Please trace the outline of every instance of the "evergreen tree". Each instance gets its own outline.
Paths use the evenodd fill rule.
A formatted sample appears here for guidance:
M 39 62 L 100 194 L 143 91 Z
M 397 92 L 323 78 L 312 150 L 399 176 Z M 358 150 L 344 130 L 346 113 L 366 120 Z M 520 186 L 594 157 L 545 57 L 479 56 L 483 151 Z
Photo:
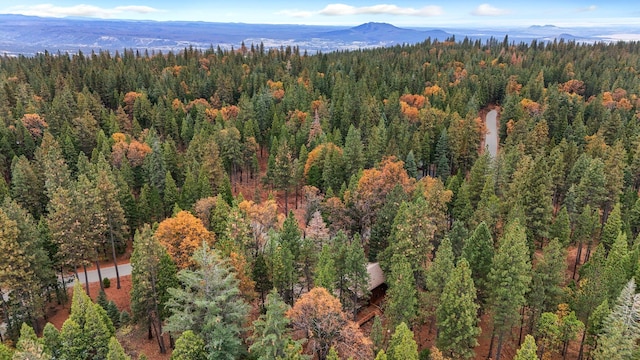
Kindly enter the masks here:
M 181 333 L 187 330 L 192 330 L 204 340 L 208 359 L 235 359 L 241 351 L 242 342 L 240 338 L 240 333 L 248 313 L 249 307 L 242 298 L 238 285 L 238 281 L 226 262 L 220 259 L 216 252 L 209 249 L 206 243 L 194 253 L 195 270 L 184 269 L 178 273 L 178 278 L 183 287 L 169 289 L 170 297 L 166 305 L 171 314 L 167 319 L 165 330 L 174 333 Z
M 559 302 L 563 293 L 564 275 L 566 268 L 566 252 L 561 244 L 556 238 L 543 248 L 542 258 L 537 262 L 532 275 L 531 288 L 527 295 L 527 304 L 530 310 L 530 321 L 532 329 L 537 320 L 539 315 L 544 312 L 552 311 Z
M 277 359 L 285 357 L 285 350 L 293 341 L 289 332 L 288 326 L 290 321 L 286 316 L 286 312 L 291 308 L 281 300 L 276 292 L 272 291 L 267 297 L 266 306 L 266 312 L 253 322 L 253 327 L 252 344 L 249 348 L 250 352 L 256 355 L 259 360 Z
M 622 229 L 621 207 L 621 203 L 616 203 L 613 209 L 609 214 L 605 223 L 602 229 L 601 242 L 604 246 L 606 251 L 609 251 L 619 234 Z
M 568 212 L 566 206 L 563 206 L 560 210 L 555 219 L 549 230 L 549 239 L 553 239 L 556 238 L 564 247 L 568 246 L 570 242 L 571 232 L 571 226 Z
M 332 251 L 332 247 L 326 243 L 322 248 L 318 261 L 315 272 L 315 286 L 324 288 L 331 293 L 332 293 L 336 283 L 337 283 L 337 276 L 334 258 Z
M 433 242 L 437 228 L 433 216 L 432 209 L 427 203 L 423 196 L 419 195 L 413 202 L 406 202 L 401 205 L 393 222 L 390 245 L 385 251 L 383 255 L 383 268 L 389 268 L 389 260 L 396 254 L 403 255 L 409 263 L 414 274 L 418 274 L 425 268 L 427 260 L 433 249 Z
M 45 207 L 46 197 L 44 192 L 45 188 L 44 179 L 36 171 L 28 159 L 24 155 L 13 159 L 11 166 L 11 187 L 10 189 L 11 197 L 18 202 L 21 206 L 29 211 L 35 218 L 39 218 L 43 214 Z
M 443 288 L 436 314 L 438 329 L 437 346 L 445 353 L 456 359 L 469 359 L 475 356 L 473 348 L 478 345 L 477 337 L 481 331 L 478 323 L 477 310 L 479 306 L 475 303 L 476 297 L 476 292 L 467 260 L 463 258 L 458 264 Z
M 13 353 L 12 349 L 11 349 L 2 343 L 0 343 L 0 360 L 12 360 L 13 354 Z
M 517 352 L 513 360 L 539 360 L 537 353 L 537 348 L 535 340 L 533 336 L 527 335 L 525 338 L 523 343 L 520 348 Z
M 435 161 L 437 169 L 437 174 L 440 179 L 445 182 L 451 174 L 450 165 L 451 161 L 450 158 L 450 154 L 448 136 L 446 128 L 441 132 L 436 144 L 435 153 Z
M 410 265 L 402 255 L 398 254 L 393 256 L 391 263 L 391 271 L 388 278 L 389 289 L 387 295 L 385 314 L 390 322 L 391 326 L 403 323 L 412 323 L 417 315 L 417 292 L 412 270 Z
M 502 348 L 504 336 L 520 318 L 520 309 L 525 303 L 525 295 L 529 289 L 531 266 L 527 249 L 525 229 L 520 225 L 519 220 L 515 220 L 507 226 L 494 256 L 491 269 L 488 278 L 490 292 L 489 301 L 493 316 L 495 332 L 498 336 L 498 341 L 495 359 L 500 360 Z
M 463 252 L 463 248 L 466 241 L 469 236 L 469 233 L 463 222 L 457 220 L 452 223 L 451 229 L 447 235 L 450 240 L 454 257 L 454 261 L 458 259 L 462 256 Z
M 385 333 L 379 316 L 375 316 L 373 322 L 370 335 L 371 341 L 372 339 L 374 353 L 383 352 L 385 340 Z
M 188 331 L 183 332 L 176 342 L 175 347 L 171 355 L 171 360 L 207 360 L 207 355 L 205 349 L 205 344 L 202 338 L 189 329 Z
M 42 343 L 46 352 L 50 355 L 52 359 L 60 359 L 62 350 L 62 341 L 60 333 L 55 326 L 48 322 L 44 327 L 43 332 L 43 336 L 41 340 Z
M 165 176 L 164 184 L 165 184 L 163 197 L 164 209 L 164 213 L 167 217 L 171 215 L 171 212 L 175 204 L 179 203 L 180 197 L 179 190 L 173 177 L 168 170 Z
M 346 179 L 349 179 L 352 175 L 357 174 L 360 169 L 364 167 L 364 149 L 361 138 L 361 133 L 359 129 L 356 129 L 352 123 L 349 127 L 345 140 L 345 144 L 343 156 L 346 160 L 344 164 L 344 174 Z
M 121 288 L 120 283 L 120 279 L 116 255 L 116 243 L 121 247 L 125 247 L 126 235 L 128 232 L 126 224 L 125 213 L 118 199 L 118 190 L 113 180 L 113 176 L 105 170 L 99 170 L 97 176 L 96 182 L 97 198 L 97 209 L 103 216 L 106 221 L 106 229 L 102 236 L 109 241 L 112 258 L 116 273 L 117 289 Z
M 109 341 L 108 348 L 108 352 L 105 360 L 131 360 L 131 357 L 126 354 L 122 346 L 115 337 L 111 337 Z
M 19 244 L 20 232 L 16 222 L 12 220 L 0 208 L 0 249 L 3 255 L 0 259 L 0 285 L 3 295 L 8 298 L 3 300 L 3 307 L 5 320 L 8 326 L 9 333 L 15 340 L 17 328 L 22 322 L 37 324 L 37 319 L 40 315 L 44 300 L 41 296 L 40 284 L 29 261 L 32 254 L 26 253 L 25 244 Z M 15 308 L 10 310 L 6 302 L 15 302 Z M 5 291 L 9 292 L 4 295 Z
M 403 321 L 397 325 L 389 343 L 387 354 L 387 358 L 390 360 L 418 360 L 418 347 L 413 337 L 413 333 Z
M 346 257 L 345 261 L 346 267 L 345 271 L 346 283 L 345 289 L 347 289 L 351 295 L 345 298 L 345 309 L 351 310 L 353 314 L 353 320 L 356 321 L 359 299 L 368 299 L 370 293 L 368 288 L 369 284 L 369 275 L 367 271 L 367 261 L 364 250 L 359 235 L 356 234 L 346 250 Z
M 467 260 L 470 265 L 473 279 L 478 293 L 478 299 L 482 305 L 488 295 L 488 277 L 492 267 L 494 250 L 493 239 L 486 223 L 482 222 L 476 228 L 471 236 L 465 242 L 462 251 L 462 256 Z
M 256 257 L 254 265 L 252 271 L 252 278 L 255 282 L 255 289 L 260 295 L 261 301 L 261 305 L 264 309 L 265 299 L 265 294 L 274 287 L 273 286 L 269 276 L 267 265 L 263 253 L 260 251 Z
M 401 185 L 398 184 L 386 195 L 384 203 L 381 209 L 376 214 L 376 221 L 372 224 L 371 235 L 369 241 L 369 261 L 374 262 L 378 261 L 378 255 L 386 249 L 388 245 L 388 241 L 393 227 L 393 222 L 398 212 L 399 207 L 403 202 L 408 200 L 408 196 L 404 191 Z
M 640 295 L 635 293 L 635 282 L 631 279 L 623 289 L 618 298 L 614 307 L 609 315 L 605 320 L 602 332 L 598 339 L 596 348 L 593 352 L 593 356 L 595 360 L 615 359 L 635 359 L 639 351 L 637 342 L 640 337 L 640 325 L 638 322 L 640 302 Z
M 608 292 L 608 299 L 612 303 L 623 288 L 625 284 L 632 276 L 630 272 L 629 256 L 627 239 L 625 234 L 620 232 L 612 245 L 604 265 L 604 279 Z
M 133 250 L 131 258 L 132 270 L 131 307 L 134 319 L 145 324 L 156 337 L 161 353 L 166 353 L 166 348 L 162 334 L 162 322 L 168 315 L 164 305 L 168 299 L 168 289 L 177 287 L 176 268 L 165 249 L 159 243 L 149 226 L 146 225 L 136 232 L 134 239 Z
M 413 150 L 410 150 L 405 160 L 405 168 L 407 172 L 408 175 L 413 178 L 417 178 L 418 176 L 417 166 L 414 155 Z
M 86 346 L 84 337 L 83 336 L 83 331 L 79 324 L 72 319 L 68 319 L 63 324 L 61 331 L 61 340 L 62 345 L 61 349 L 61 359 L 65 360 L 80 359 L 85 359 Z

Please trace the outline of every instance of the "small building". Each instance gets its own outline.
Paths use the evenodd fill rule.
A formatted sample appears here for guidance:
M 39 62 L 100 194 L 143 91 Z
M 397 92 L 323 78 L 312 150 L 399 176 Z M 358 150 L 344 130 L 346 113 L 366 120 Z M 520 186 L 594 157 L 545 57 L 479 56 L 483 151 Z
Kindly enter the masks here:
M 385 280 L 384 274 L 378 262 L 374 263 L 368 263 L 367 267 L 367 271 L 369 276 L 369 281 L 368 290 L 371 292 L 376 288 L 383 284 Z

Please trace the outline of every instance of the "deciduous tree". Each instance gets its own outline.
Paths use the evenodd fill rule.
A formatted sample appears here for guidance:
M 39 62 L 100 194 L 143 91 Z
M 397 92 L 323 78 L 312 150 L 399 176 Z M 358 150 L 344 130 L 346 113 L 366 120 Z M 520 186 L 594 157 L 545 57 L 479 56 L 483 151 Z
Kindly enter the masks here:
M 195 265 L 192 258 L 193 254 L 205 243 L 211 246 L 214 240 L 213 235 L 203 226 L 202 222 L 190 213 L 186 211 L 181 211 L 174 217 L 167 219 L 160 223 L 154 235 L 165 248 L 176 264 L 181 269 L 192 267 Z

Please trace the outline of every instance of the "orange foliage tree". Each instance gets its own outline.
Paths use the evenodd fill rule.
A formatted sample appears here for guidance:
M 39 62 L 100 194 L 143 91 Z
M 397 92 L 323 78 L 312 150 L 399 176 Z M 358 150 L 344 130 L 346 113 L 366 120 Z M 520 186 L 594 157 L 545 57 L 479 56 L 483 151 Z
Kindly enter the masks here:
M 338 299 L 334 297 L 324 288 L 316 287 L 299 298 L 291 309 L 287 312 L 287 316 L 291 321 L 294 329 L 303 331 L 307 335 L 312 349 L 320 360 L 325 360 L 331 347 L 338 350 L 342 358 L 352 358 L 356 360 L 372 359 L 371 341 L 363 335 L 356 324 L 348 320 Z
M 214 241 L 214 235 L 207 230 L 200 220 L 187 211 L 181 211 L 175 217 L 166 219 L 160 223 L 156 231 L 155 235 L 159 241 L 166 249 L 179 268 L 183 269 L 195 266 L 192 260 L 193 253 L 205 242 L 212 246 Z
M 406 193 L 413 191 L 415 180 L 409 176 L 404 168 L 405 163 L 392 156 L 386 158 L 381 161 L 377 168 L 364 170 L 358 184 L 354 194 L 345 194 L 345 201 L 353 203 L 361 219 L 361 224 L 365 227 L 371 224 L 372 219 L 377 210 L 382 206 L 387 194 L 397 185 L 400 185 Z
M 21 118 L 22 123 L 29 132 L 33 138 L 40 138 L 43 134 L 44 130 L 49 126 L 45 121 L 40 115 L 31 113 L 33 114 L 26 114 Z
M 335 144 L 328 142 L 329 143 L 320 144 L 309 153 L 304 168 L 304 173 L 305 177 L 308 176 L 309 171 L 315 164 L 318 168 L 323 169 L 324 167 L 324 161 L 328 153 L 332 151 L 337 151 L 341 155 L 343 154 L 343 150 Z

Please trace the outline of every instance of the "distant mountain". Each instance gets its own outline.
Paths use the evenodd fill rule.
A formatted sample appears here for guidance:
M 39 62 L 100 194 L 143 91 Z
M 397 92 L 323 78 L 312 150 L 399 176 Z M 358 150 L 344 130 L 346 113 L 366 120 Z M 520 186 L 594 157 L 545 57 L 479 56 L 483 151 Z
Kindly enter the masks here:
M 280 25 L 233 23 L 189 22 L 181 21 L 170 22 L 113 20 L 81 18 L 45 18 L 17 15 L 0 15 L 0 54 L 15 55 L 19 54 L 30 55 L 45 51 L 75 53 L 80 50 L 84 52 L 105 50 L 112 51 L 127 49 L 155 51 L 178 51 L 190 46 L 202 49 L 219 47 L 227 49 L 240 47 L 243 42 L 248 46 L 261 44 L 266 48 L 278 48 L 282 46 L 295 46 L 309 52 L 341 50 L 411 44 L 422 42 L 429 38 L 443 41 L 453 35 L 459 40 L 467 37 L 473 40 L 502 39 L 508 34 L 512 42 L 549 41 L 556 39 L 587 42 L 625 40 L 640 40 L 640 29 L 564 28 L 548 25 L 516 29 L 468 29 L 401 28 L 390 24 L 371 22 L 354 27 L 336 26 Z
M 343 41 L 364 42 L 407 43 L 415 43 L 424 41 L 428 38 L 443 40 L 452 35 L 440 30 L 422 31 L 411 29 L 400 28 L 387 23 L 382 23 L 370 22 L 358 26 L 347 29 L 328 32 L 323 34 L 322 38 L 333 39 L 338 39 Z

